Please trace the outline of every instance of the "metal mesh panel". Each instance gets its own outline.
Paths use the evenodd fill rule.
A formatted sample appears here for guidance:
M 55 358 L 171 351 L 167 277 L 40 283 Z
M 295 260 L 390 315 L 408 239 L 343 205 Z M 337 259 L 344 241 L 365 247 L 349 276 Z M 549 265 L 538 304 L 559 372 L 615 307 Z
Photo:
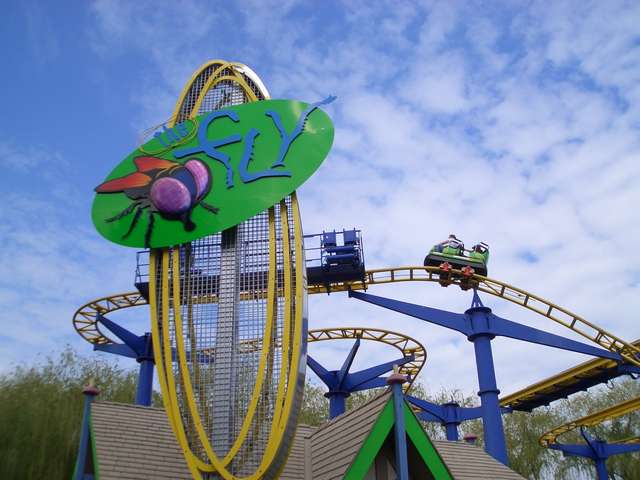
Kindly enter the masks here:
M 211 75 L 218 66 L 219 65 L 213 64 L 208 66 L 195 78 L 185 96 L 178 112 L 178 117 L 175 123 L 179 123 L 188 118 L 193 109 L 202 89 Z
M 297 385 L 287 386 L 293 353 L 289 347 L 287 358 L 283 359 L 284 348 L 292 343 L 295 328 L 296 308 L 296 272 L 294 226 L 291 197 L 287 197 L 282 204 L 269 209 L 276 224 L 270 235 L 269 211 L 263 212 L 235 227 L 190 243 L 173 250 L 171 255 L 179 255 L 179 272 L 168 271 L 166 278 L 173 278 L 174 272 L 180 281 L 180 299 L 172 298 L 168 314 L 168 330 L 169 343 L 161 346 L 164 356 L 172 359 L 172 368 L 166 371 L 167 382 L 174 381 L 177 405 L 190 449 L 203 462 L 208 463 L 208 457 L 197 431 L 197 422 L 189 407 L 189 399 L 193 398 L 207 440 L 218 457 L 225 457 L 244 428 L 248 430 L 247 440 L 233 449 L 233 458 L 227 467 L 233 475 L 244 476 L 254 473 L 262 461 L 274 423 L 279 385 L 296 388 L 298 403 L 301 398 L 301 375 L 294 376 Z M 212 85 L 205 94 L 197 114 L 252 100 L 239 83 L 231 79 L 224 79 Z M 212 74 L 220 65 L 212 65 L 201 72 L 190 87 L 180 107 L 176 123 L 190 116 Z M 241 77 L 259 100 L 264 98 L 257 85 L 246 75 L 229 66 L 216 73 L 216 77 Z M 271 242 L 275 248 L 275 283 L 278 289 L 270 309 L 268 296 Z M 188 379 L 183 377 L 176 353 L 179 349 L 176 326 L 181 327 Z M 267 351 L 264 369 L 259 370 L 266 325 L 272 320 L 271 348 Z M 254 396 L 254 389 L 259 378 L 263 382 L 251 422 L 244 424 Z M 263 477 L 273 478 L 289 448 L 280 448 L 274 464 Z M 162 317 L 162 285 L 158 281 L 155 287 L 158 307 L 158 322 Z M 285 255 L 283 219 L 288 226 L 289 248 Z M 285 299 L 285 268 L 289 268 L 290 293 Z M 285 436 L 290 439 L 295 421 L 287 423 Z M 285 317 L 290 318 L 289 332 L 284 332 Z M 206 478 L 220 478 L 215 474 L 208 474 Z M 274 314 L 270 320 L 267 313 L 272 309 Z M 191 398 L 188 386 L 189 382 L 193 388 Z M 181 324 L 176 325 L 178 312 Z

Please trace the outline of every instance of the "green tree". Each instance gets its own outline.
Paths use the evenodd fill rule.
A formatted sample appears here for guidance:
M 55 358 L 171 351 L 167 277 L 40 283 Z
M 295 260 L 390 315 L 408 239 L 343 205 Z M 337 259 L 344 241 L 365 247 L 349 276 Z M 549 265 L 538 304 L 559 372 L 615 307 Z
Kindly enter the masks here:
M 328 399 L 324 397 L 324 389 L 320 386 L 314 384 L 307 379 L 306 382 L 304 392 L 303 402 L 300 413 L 298 417 L 298 422 L 304 424 L 312 426 L 319 426 L 325 423 L 328 419 L 328 414 L 329 404 Z
M 538 440 L 541 435 L 564 422 L 564 418 L 552 408 L 543 407 L 530 412 L 515 412 L 503 416 L 505 439 L 508 448 L 509 466 L 526 478 L 533 480 L 539 480 L 547 478 L 557 478 L 553 476 L 562 457 L 559 452 L 543 448 L 539 445 Z
M 556 408 L 563 420 L 559 424 L 576 419 L 636 397 L 640 396 L 640 383 L 635 379 L 624 377 L 607 384 L 573 396 L 557 404 Z M 640 411 L 636 411 L 614 419 L 586 429 L 591 436 L 611 442 L 618 441 L 640 436 Z M 638 480 L 640 476 L 640 453 L 613 456 L 607 460 L 607 466 L 611 479 Z M 558 466 L 556 473 L 559 478 L 574 478 L 580 473 L 588 475 L 594 475 L 594 469 L 593 462 L 579 457 L 566 457 Z M 562 436 L 558 440 L 563 443 L 585 443 L 577 429 Z
M 43 362 L 31 367 L 16 366 L 12 371 L 0 376 L 0 463 L 0 479 L 62 479 L 71 478 L 78 446 L 83 404 L 82 387 L 93 380 L 101 391 L 99 399 L 130 403 L 134 400 L 137 376 L 135 371 L 124 370 L 105 360 L 81 357 L 68 346 L 57 358 L 48 357 Z

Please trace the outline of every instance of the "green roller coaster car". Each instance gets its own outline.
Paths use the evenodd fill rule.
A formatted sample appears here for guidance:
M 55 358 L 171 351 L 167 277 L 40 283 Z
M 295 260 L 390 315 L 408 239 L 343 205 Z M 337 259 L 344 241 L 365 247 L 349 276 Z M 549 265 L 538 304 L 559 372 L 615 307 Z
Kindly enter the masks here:
M 477 275 L 486 276 L 488 272 L 487 267 L 489 256 L 489 246 L 482 242 L 473 246 L 472 250 L 465 250 L 464 244 L 453 235 L 450 235 L 448 239 L 432 247 L 429 253 L 424 260 L 424 266 L 439 266 L 445 263 L 449 263 L 454 269 L 461 269 L 465 267 L 471 267 Z

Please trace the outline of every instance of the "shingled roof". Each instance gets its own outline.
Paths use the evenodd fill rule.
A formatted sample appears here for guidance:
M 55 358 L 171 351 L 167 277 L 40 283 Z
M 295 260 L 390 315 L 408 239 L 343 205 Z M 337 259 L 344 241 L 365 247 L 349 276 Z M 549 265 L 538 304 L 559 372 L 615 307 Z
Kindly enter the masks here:
M 106 402 L 94 402 L 92 406 L 92 435 L 95 447 L 95 454 L 100 480 L 144 480 L 148 479 L 169 480 L 188 480 L 192 478 L 169 424 L 163 409 Z M 341 480 L 348 474 L 391 396 L 389 392 L 385 392 L 361 407 L 351 410 L 320 427 L 298 426 L 287 462 L 280 475 L 280 480 Z M 434 448 L 433 456 L 445 465 L 450 477 L 459 480 L 522 480 L 522 477 L 487 454 L 480 447 L 463 442 L 430 441 L 424 433 L 425 438 Z M 392 452 L 391 443 L 393 435 L 391 434 L 380 451 Z M 419 457 L 414 454 L 414 462 L 420 462 Z
M 296 475 L 280 478 L 306 480 L 338 480 L 344 478 L 371 431 L 374 424 L 392 395 L 386 391 L 360 407 L 351 410 L 316 429 L 306 426 L 299 426 L 292 450 L 297 452 L 294 458 L 290 457 L 289 462 L 294 461 Z M 523 480 L 523 477 L 490 456 L 480 447 L 465 442 L 431 441 L 433 446 L 455 480 Z M 301 457 L 306 460 L 305 466 L 300 463 Z M 302 470 L 306 472 L 305 476 L 299 475 Z M 289 464 L 282 473 L 288 472 Z
M 311 437 L 312 461 L 312 480 L 342 479 L 372 428 L 379 414 L 392 395 L 388 392 L 375 398 L 363 406 L 349 411 L 318 428 Z
M 97 461 L 100 480 L 192 480 L 191 476 L 182 453 L 171 429 L 164 409 L 108 402 L 93 402 L 91 412 L 91 431 L 95 447 L 95 457 Z
M 455 480 L 523 480 L 524 478 L 489 455 L 481 448 L 475 445 L 460 441 L 456 442 L 443 440 L 433 441 L 435 447 L 445 462 Z

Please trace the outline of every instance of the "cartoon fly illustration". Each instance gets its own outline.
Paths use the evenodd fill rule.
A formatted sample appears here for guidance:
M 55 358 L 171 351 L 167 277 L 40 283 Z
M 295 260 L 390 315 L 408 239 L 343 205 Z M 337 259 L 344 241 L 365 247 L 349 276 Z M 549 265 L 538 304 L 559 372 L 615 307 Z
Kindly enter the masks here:
M 126 176 L 106 181 L 94 189 L 98 193 L 123 193 L 134 202 L 121 212 L 113 217 L 106 219 L 106 223 L 121 219 L 135 211 L 131 224 L 122 238 L 126 238 L 134 229 L 144 209 L 148 211 L 148 224 L 145 235 L 145 247 L 149 249 L 154 221 L 154 214 L 158 213 L 164 219 L 181 221 L 186 231 L 191 231 L 196 227 L 190 218 L 193 207 L 200 205 L 211 213 L 217 214 L 219 209 L 201 200 L 209 193 L 211 186 L 211 173 L 206 164 L 195 158 L 190 159 L 183 164 L 155 157 L 143 156 L 133 159 L 137 171 Z

